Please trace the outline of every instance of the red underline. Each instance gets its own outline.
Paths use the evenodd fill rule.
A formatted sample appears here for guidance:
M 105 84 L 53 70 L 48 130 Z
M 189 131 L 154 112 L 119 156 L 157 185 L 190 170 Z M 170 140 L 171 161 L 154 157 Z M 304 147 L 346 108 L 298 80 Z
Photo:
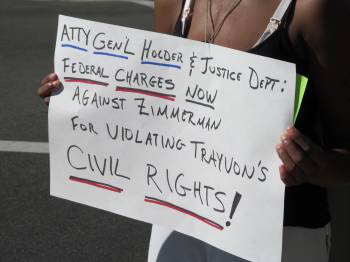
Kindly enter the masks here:
M 63 81 L 68 82 L 72 82 L 77 83 L 75 82 L 82 83 L 96 85 L 104 86 L 108 86 L 108 83 L 105 83 L 91 80 L 85 79 L 66 79 Z
M 180 207 L 174 205 L 170 203 L 165 202 L 160 200 L 154 200 L 145 198 L 144 201 L 147 202 L 151 203 L 156 204 L 170 208 L 185 214 L 190 216 L 215 228 L 221 230 L 223 230 L 223 227 L 220 225 L 216 223 L 198 215 L 194 213 Z
M 123 192 L 123 189 L 109 185 L 102 183 L 85 179 L 80 178 L 71 176 L 68 178 L 72 181 L 86 184 L 97 187 L 111 191 L 119 193 Z
M 159 98 L 171 101 L 175 101 L 175 97 L 172 97 L 168 95 L 155 92 L 151 91 L 137 89 L 131 88 L 129 88 L 117 86 L 116 89 L 116 91 L 125 92 L 141 94 L 145 95 Z

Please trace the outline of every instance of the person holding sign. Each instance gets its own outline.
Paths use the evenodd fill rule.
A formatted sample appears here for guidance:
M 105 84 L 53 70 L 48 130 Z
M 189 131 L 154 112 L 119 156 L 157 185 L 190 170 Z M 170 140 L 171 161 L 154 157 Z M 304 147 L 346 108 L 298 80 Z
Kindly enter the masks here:
M 282 162 L 280 169 L 280 178 L 287 185 L 285 203 L 285 228 L 283 261 L 328 261 L 327 238 L 328 224 L 330 220 L 325 187 L 340 184 L 349 184 L 350 180 L 349 150 L 350 146 L 349 120 L 350 74 L 348 64 L 350 53 L 347 47 L 350 43 L 348 27 L 344 32 L 340 31 L 344 24 L 349 23 L 349 6 L 346 6 L 346 1 L 293 1 L 288 0 L 254 1 L 234 0 L 224 1 L 208 0 L 176 1 L 164 0 L 155 2 L 155 19 L 156 31 L 216 44 L 278 59 L 296 63 L 298 72 L 308 77 L 309 81 L 302 108 L 294 127 L 289 128 L 282 134 L 280 143 L 275 148 Z M 190 261 L 242 261 L 222 252 L 177 233 L 172 233 L 162 248 L 157 261 L 185 261 L 176 246 L 182 247 L 187 253 L 184 257 L 198 257 Z M 193 250 L 193 245 L 203 251 Z M 155 234 L 162 231 L 153 229 Z
M 347 70 L 346 64 L 350 54 L 347 48 L 349 41 L 349 29 L 344 32 L 338 32 L 346 21 L 349 8 L 344 1 L 307 1 L 273 0 L 265 1 L 225 0 L 187 0 L 181 1 L 155 0 L 155 31 L 175 35 L 296 63 L 298 73 L 305 75 L 310 79 L 301 111 L 295 126 L 287 129 L 276 146 L 277 153 L 281 159 L 280 176 L 283 182 L 287 185 L 285 207 L 285 228 L 283 261 L 327 261 L 328 252 L 327 243 L 327 234 L 330 218 L 327 205 L 325 186 L 349 183 L 350 138 L 348 130 L 350 125 L 347 116 L 349 112 L 347 105 L 350 94 L 349 90 L 350 74 Z M 150 250 L 150 261 L 233 261 L 243 260 L 223 252 L 204 243 L 178 233 L 173 233 L 154 227 Z M 48 105 L 51 92 L 58 89 L 60 85 L 57 75 L 53 73 L 43 78 L 38 93 Z M 158 255 L 159 243 L 166 240 Z

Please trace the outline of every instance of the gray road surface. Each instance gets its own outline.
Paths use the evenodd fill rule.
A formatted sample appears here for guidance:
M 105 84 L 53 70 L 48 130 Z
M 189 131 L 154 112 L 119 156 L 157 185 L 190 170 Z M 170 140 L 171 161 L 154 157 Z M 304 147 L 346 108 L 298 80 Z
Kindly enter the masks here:
M 49 262 L 54 261 L 136 261 L 146 262 L 150 229 L 149 225 L 96 209 L 49 196 L 49 159 L 47 154 L 39 154 L 0 152 L 0 262 L 17 261 Z M 98 1 L 93 2 L 23 1 L 0 0 L 0 85 L 1 89 L 0 104 L 0 140 L 47 142 L 47 108 L 36 95 L 38 84 L 43 75 L 53 71 L 53 58 L 58 14 L 62 14 L 110 23 L 144 29 L 152 29 L 152 9 L 142 5 L 117 1 L 107 2 Z

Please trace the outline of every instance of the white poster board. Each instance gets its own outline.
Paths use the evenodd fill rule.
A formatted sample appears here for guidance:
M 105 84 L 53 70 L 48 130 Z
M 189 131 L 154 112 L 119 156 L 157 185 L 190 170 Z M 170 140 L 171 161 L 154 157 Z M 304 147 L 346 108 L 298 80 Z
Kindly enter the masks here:
M 278 174 L 279 161 L 274 148 L 283 130 L 292 123 L 295 85 L 295 65 L 218 46 L 161 34 L 68 17 L 60 15 L 59 20 L 55 56 L 55 71 L 63 85 L 63 91 L 51 98 L 49 120 L 51 195 L 91 206 L 136 219 L 165 226 L 200 239 L 223 250 L 251 261 L 262 262 L 278 262 L 281 258 L 284 188 Z

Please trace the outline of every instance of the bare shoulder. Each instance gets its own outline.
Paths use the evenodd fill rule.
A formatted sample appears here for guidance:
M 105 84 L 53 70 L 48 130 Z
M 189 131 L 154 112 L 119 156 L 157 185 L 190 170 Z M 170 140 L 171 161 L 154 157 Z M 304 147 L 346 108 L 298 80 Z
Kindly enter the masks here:
M 350 8 L 350 2 L 346 0 L 297 0 L 294 17 L 291 26 L 291 39 L 295 41 L 303 42 L 304 47 L 310 73 L 310 77 L 315 84 L 315 93 L 319 102 L 324 129 L 325 139 L 330 145 L 341 147 L 350 148 L 350 122 L 349 118 L 350 112 Z
M 154 20 L 155 30 L 155 31 L 163 33 L 170 34 L 173 32 L 177 19 L 181 11 L 182 1 L 180 0 L 155 0 Z

